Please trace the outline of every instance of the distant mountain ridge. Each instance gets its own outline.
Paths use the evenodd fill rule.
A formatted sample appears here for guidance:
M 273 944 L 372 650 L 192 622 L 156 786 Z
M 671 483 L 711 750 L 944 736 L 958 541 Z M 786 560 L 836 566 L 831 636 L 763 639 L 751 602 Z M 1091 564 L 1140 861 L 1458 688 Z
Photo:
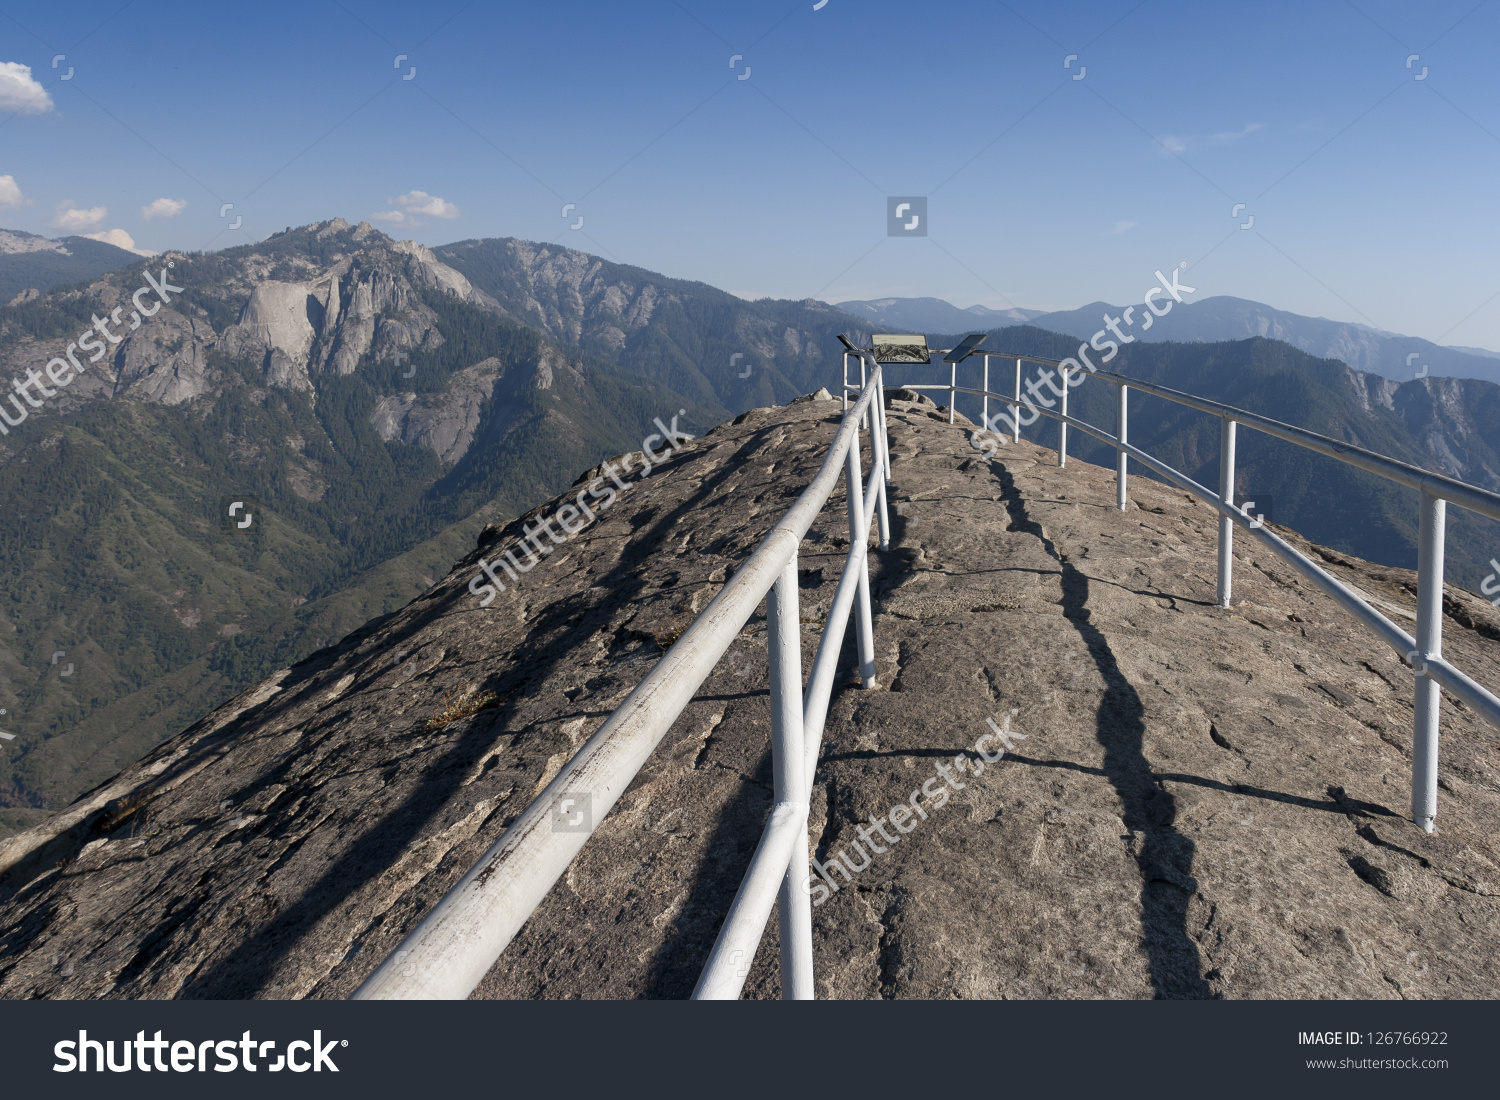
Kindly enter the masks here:
M 1149 332 L 1137 334 L 1144 341 L 1213 342 L 1244 339 L 1258 336 L 1279 340 L 1318 358 L 1339 360 L 1356 369 L 1401 382 L 1432 375 L 1479 379 L 1500 383 L 1500 363 L 1494 355 L 1475 355 L 1419 338 L 1382 331 L 1363 325 L 1302 316 L 1231 296 L 1214 296 L 1197 301 L 1189 300 L 1158 321 Z M 1119 316 L 1120 307 L 1097 301 L 1078 310 L 1046 314 L 1031 320 L 1031 324 L 1086 340 L 1103 326 L 1103 315 Z
M 1232 296 L 1213 296 L 1200 300 L 1188 299 L 1144 333 L 1138 327 L 1129 331 L 1141 341 L 1215 342 L 1261 337 L 1279 340 L 1316 357 L 1337 359 L 1356 369 L 1401 382 L 1432 375 L 1500 382 L 1500 352 L 1436 344 L 1423 339 L 1379 330 L 1365 325 L 1303 316 Z M 1085 340 L 1103 327 L 1104 314 L 1120 317 L 1123 307 L 1098 300 L 1075 310 L 1050 312 L 1034 310 L 992 311 L 976 306 L 964 311 L 935 298 L 889 298 L 863 302 L 844 302 L 840 307 L 878 324 L 940 336 L 991 329 L 1008 322 L 1025 323 Z M 1027 315 L 987 321 L 984 317 L 1003 313 Z
M 558 343 L 571 344 L 635 377 L 648 377 L 707 404 L 716 403 L 728 413 L 786 401 L 824 386 L 835 387 L 840 358 L 839 332 L 862 341 L 873 331 L 868 321 L 816 300 L 745 300 L 704 283 L 671 278 L 633 266 L 613 263 L 580 251 L 511 238 L 460 241 L 433 249 L 435 256 L 493 298 L 515 322 L 536 328 Z
M 977 305 L 965 308 L 956 307 L 941 299 L 924 297 L 920 298 L 886 298 L 864 301 L 854 300 L 837 303 L 837 307 L 870 323 L 875 323 L 892 329 L 950 333 L 959 331 L 967 326 L 986 329 L 1009 323 L 1028 323 L 1047 311 L 1016 308 L 999 310 Z
M 53 239 L 23 231 L 0 229 L 0 307 L 5 305 L 27 290 L 45 293 L 59 286 L 90 280 L 139 262 L 141 256 L 110 244 L 78 236 Z
M 1500 359 L 1500 352 L 1492 351 L 1487 349 L 1454 345 L 1447 345 L 1449 349 L 1472 355 L 1489 358 L 1495 358 Z

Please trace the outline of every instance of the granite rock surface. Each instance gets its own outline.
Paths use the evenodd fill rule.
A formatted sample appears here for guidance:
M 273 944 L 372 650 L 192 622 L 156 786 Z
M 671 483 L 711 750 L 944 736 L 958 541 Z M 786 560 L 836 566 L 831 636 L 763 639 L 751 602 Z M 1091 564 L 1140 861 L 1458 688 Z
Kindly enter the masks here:
M 810 841 L 832 884 L 813 893 L 818 996 L 845 998 L 1485 998 L 1500 992 L 1500 736 L 1460 703 L 1444 698 L 1439 832 L 1427 836 L 1408 821 L 1412 674 L 1398 658 L 1258 543 L 1238 539 L 1233 607 L 1215 607 L 1216 514 L 1166 485 L 1132 476 L 1128 510 L 1114 508 L 1114 473 L 1020 442 L 979 454 L 969 425 L 924 401 L 891 400 L 892 549 L 871 554 L 878 688 L 861 690 L 847 639 L 812 796 Z M 504 830 L 639 681 L 810 481 L 839 422 L 836 399 L 751 411 L 694 442 L 648 477 L 630 455 L 619 501 L 485 607 L 469 589 L 480 559 L 513 544 L 534 514 L 482 535 L 479 547 L 417 601 L 248 691 L 47 823 L 0 843 L 0 997 L 346 997 Z M 764 608 L 750 622 L 566 874 L 475 991 L 475 997 L 682 997 L 690 993 L 772 805 Z M 841 489 L 812 528 L 799 562 L 806 671 L 848 547 Z M 1500 616 L 1483 600 L 1449 587 L 1444 653 L 1482 683 L 1500 684 Z M 1415 576 L 1323 550 L 1280 531 L 1410 631 Z M 746 996 L 779 997 L 774 915 L 746 983 Z

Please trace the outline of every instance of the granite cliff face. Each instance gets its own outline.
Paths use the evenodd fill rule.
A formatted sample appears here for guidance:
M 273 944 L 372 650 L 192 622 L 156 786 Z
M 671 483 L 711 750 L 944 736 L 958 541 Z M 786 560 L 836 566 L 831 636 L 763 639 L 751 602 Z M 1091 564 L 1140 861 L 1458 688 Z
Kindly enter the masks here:
M 456 373 L 447 391 L 439 396 L 420 396 L 413 392 L 403 392 L 381 399 L 371 419 L 379 436 L 386 441 L 398 439 L 410 445 L 425 447 L 435 452 L 446 465 L 452 466 L 459 461 L 471 445 L 487 401 L 493 396 L 496 380 L 504 373 L 504 364 L 492 357 Z M 538 371 L 533 384 L 537 388 L 548 388 L 551 383 L 551 367 L 544 362 L 547 372 Z
M 1445 699 L 1438 834 L 1425 835 L 1407 821 L 1412 674 L 1326 599 L 1253 544 L 1237 543 L 1235 606 L 1213 605 L 1215 514 L 1163 485 L 1133 477 L 1129 511 L 1115 511 L 1112 473 L 1020 442 L 981 457 L 966 426 L 892 393 L 893 548 L 872 558 L 879 688 L 859 690 L 847 646 L 812 797 L 811 842 L 819 863 L 848 858 L 814 911 L 818 993 L 825 997 L 1493 997 L 1500 988 L 1500 739 L 1463 706 Z M 525 518 L 484 532 L 479 546 L 408 607 L 250 689 L 44 825 L 0 844 L 0 995 L 8 997 L 346 997 L 513 820 L 650 668 L 812 478 L 838 422 L 837 402 L 811 400 L 748 413 L 695 441 L 486 608 L 470 592 L 481 553 L 518 535 Z M 770 801 L 765 622 L 752 620 L 587 846 L 475 992 L 480 997 L 686 996 L 756 844 Z M 848 545 L 838 496 L 815 524 L 799 559 L 806 670 Z M 1449 589 L 1444 652 L 1483 683 L 1500 683 L 1500 618 L 1486 602 Z M 1399 617 L 1412 614 L 1414 578 L 1285 535 Z M 777 996 L 775 919 L 750 972 L 748 996 Z M 918 820 L 889 813 L 931 782 L 949 791 Z M 983 759 L 980 735 L 1002 728 L 1011 751 Z
M 182 283 L 182 295 L 134 330 L 122 330 L 120 343 L 56 398 L 59 410 L 73 411 L 92 400 L 110 399 L 173 406 L 216 396 L 236 381 L 224 373 L 224 360 L 254 361 L 267 388 L 302 392 L 317 400 L 317 375 L 348 376 L 360 368 L 409 361 L 416 352 L 436 352 L 444 345 L 437 314 L 424 298 L 428 292 L 502 318 L 501 306 L 417 242 L 393 242 L 364 222 L 353 228 L 340 218 L 295 232 L 309 239 L 312 248 L 277 248 L 278 235 L 233 257 L 194 258 L 177 252 L 101 280 L 85 289 L 48 297 L 64 309 L 77 302 L 79 318 L 120 308 L 130 314 L 130 294 L 149 272 Z M 471 372 L 452 394 L 443 393 L 425 402 L 430 430 L 421 434 L 449 466 L 458 461 L 474 431 L 475 375 Z M 0 348 L 0 356 L 15 374 L 65 352 L 72 331 L 47 338 L 16 331 Z M 224 309 L 235 310 L 235 321 L 216 329 L 212 319 Z
M 312 391 L 311 374 L 328 370 L 337 375 L 351 375 L 368 355 L 376 362 L 393 361 L 403 352 L 436 350 L 443 342 L 434 311 L 422 302 L 420 289 L 429 289 L 482 309 L 500 312 L 497 302 L 473 288 L 463 276 L 437 260 L 429 249 L 410 241 L 392 243 L 363 223 L 350 239 L 360 239 L 365 247 L 310 280 L 290 282 L 269 279 L 256 284 L 237 324 L 224 331 L 225 353 L 262 352 L 268 384 Z

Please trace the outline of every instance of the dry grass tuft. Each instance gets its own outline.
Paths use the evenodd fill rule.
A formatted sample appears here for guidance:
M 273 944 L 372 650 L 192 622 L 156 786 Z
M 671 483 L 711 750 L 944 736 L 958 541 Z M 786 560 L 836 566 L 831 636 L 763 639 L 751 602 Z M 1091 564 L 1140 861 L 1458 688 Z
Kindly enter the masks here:
M 686 631 L 693 621 L 690 617 L 676 621 L 653 631 L 651 636 L 659 648 L 665 651 L 671 647 Z
M 469 717 L 483 710 L 500 706 L 506 699 L 492 692 L 480 696 L 475 694 L 475 688 L 471 685 L 465 685 L 465 690 L 456 697 L 444 692 L 443 699 L 443 708 L 426 722 L 427 730 L 438 730 L 459 719 Z

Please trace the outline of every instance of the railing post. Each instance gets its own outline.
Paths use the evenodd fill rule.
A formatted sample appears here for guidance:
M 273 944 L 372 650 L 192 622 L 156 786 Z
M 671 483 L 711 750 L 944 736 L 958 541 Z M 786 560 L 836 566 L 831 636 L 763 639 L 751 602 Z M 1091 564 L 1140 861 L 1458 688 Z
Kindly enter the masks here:
M 774 802 L 801 807 L 803 824 L 784 875 L 778 898 L 781 957 L 782 999 L 810 999 L 814 998 L 810 892 L 804 887 L 809 871 L 806 819 L 808 803 L 802 704 L 801 642 L 796 553 L 767 593 Z
M 1441 697 L 1439 686 L 1426 672 L 1426 658 L 1440 658 L 1442 654 L 1442 630 L 1446 501 L 1423 491 L 1421 502 L 1419 533 L 1417 647 L 1413 662 L 1416 667 L 1411 807 L 1414 822 L 1426 832 L 1434 832 L 1437 807 L 1439 725 Z
M 867 384 L 867 365 L 864 356 L 858 356 L 860 367 L 860 389 L 862 394 Z M 868 428 L 868 418 L 869 414 L 868 409 L 862 418 L 860 426 L 861 430 Z
M 879 539 L 878 548 L 883 551 L 889 550 L 890 536 L 889 521 L 887 509 L 887 497 L 886 444 L 884 438 L 884 417 L 882 408 L 877 416 L 872 417 L 872 429 L 869 434 L 872 468 L 878 471 L 875 481 L 877 498 L 876 513 L 878 524 Z
M 948 423 L 953 424 L 955 419 L 956 395 L 956 374 L 957 362 L 950 362 L 950 395 L 948 419 Z
M 844 352 L 842 358 L 841 412 L 846 414 L 848 407 L 848 352 Z
M 1017 355 L 1015 365 L 1014 388 L 1014 395 L 1015 404 L 1012 408 L 1012 425 L 1014 430 L 1015 442 L 1019 443 L 1021 439 L 1020 428 L 1020 413 L 1022 390 L 1022 358 Z
M 1217 606 L 1230 607 L 1232 581 L 1233 521 L 1221 513 L 1219 523 Z M 1225 415 L 1221 422 L 1221 459 L 1219 493 L 1220 499 L 1230 507 L 1234 506 L 1235 458 L 1236 423 Z
M 1118 452 L 1117 461 L 1117 508 L 1122 511 L 1127 510 L 1127 478 L 1128 456 L 1123 449 Z M 1119 386 L 1117 424 L 1117 439 L 1122 444 L 1128 443 L 1127 397 L 1129 388 L 1123 384 Z
M 878 550 L 887 551 L 890 547 L 890 527 L 888 509 L 888 493 L 891 486 L 888 429 L 883 387 L 883 370 L 878 366 L 873 377 L 876 390 L 874 402 L 877 412 L 877 418 L 873 423 L 878 425 L 878 433 L 871 433 L 872 456 L 878 454 L 880 465 L 880 475 L 877 479 L 877 507 L 879 538 Z
M 856 639 L 862 687 L 868 689 L 876 687 L 872 618 L 869 595 L 868 564 L 860 568 L 856 601 Z M 848 527 L 851 546 L 868 539 L 868 533 L 864 528 L 861 462 L 857 436 L 849 448 L 846 463 L 846 498 L 848 506 Z
M 989 362 L 990 358 L 987 354 L 982 357 L 983 361 L 983 379 L 981 388 L 984 394 L 982 398 L 982 430 L 988 430 L 990 425 L 988 414 L 989 370 Z
M 1062 386 L 1062 391 L 1060 397 L 1060 414 L 1066 418 L 1068 407 L 1068 368 L 1060 367 Z M 1066 466 L 1067 430 L 1067 424 L 1059 421 L 1059 442 L 1058 447 L 1059 467 Z

